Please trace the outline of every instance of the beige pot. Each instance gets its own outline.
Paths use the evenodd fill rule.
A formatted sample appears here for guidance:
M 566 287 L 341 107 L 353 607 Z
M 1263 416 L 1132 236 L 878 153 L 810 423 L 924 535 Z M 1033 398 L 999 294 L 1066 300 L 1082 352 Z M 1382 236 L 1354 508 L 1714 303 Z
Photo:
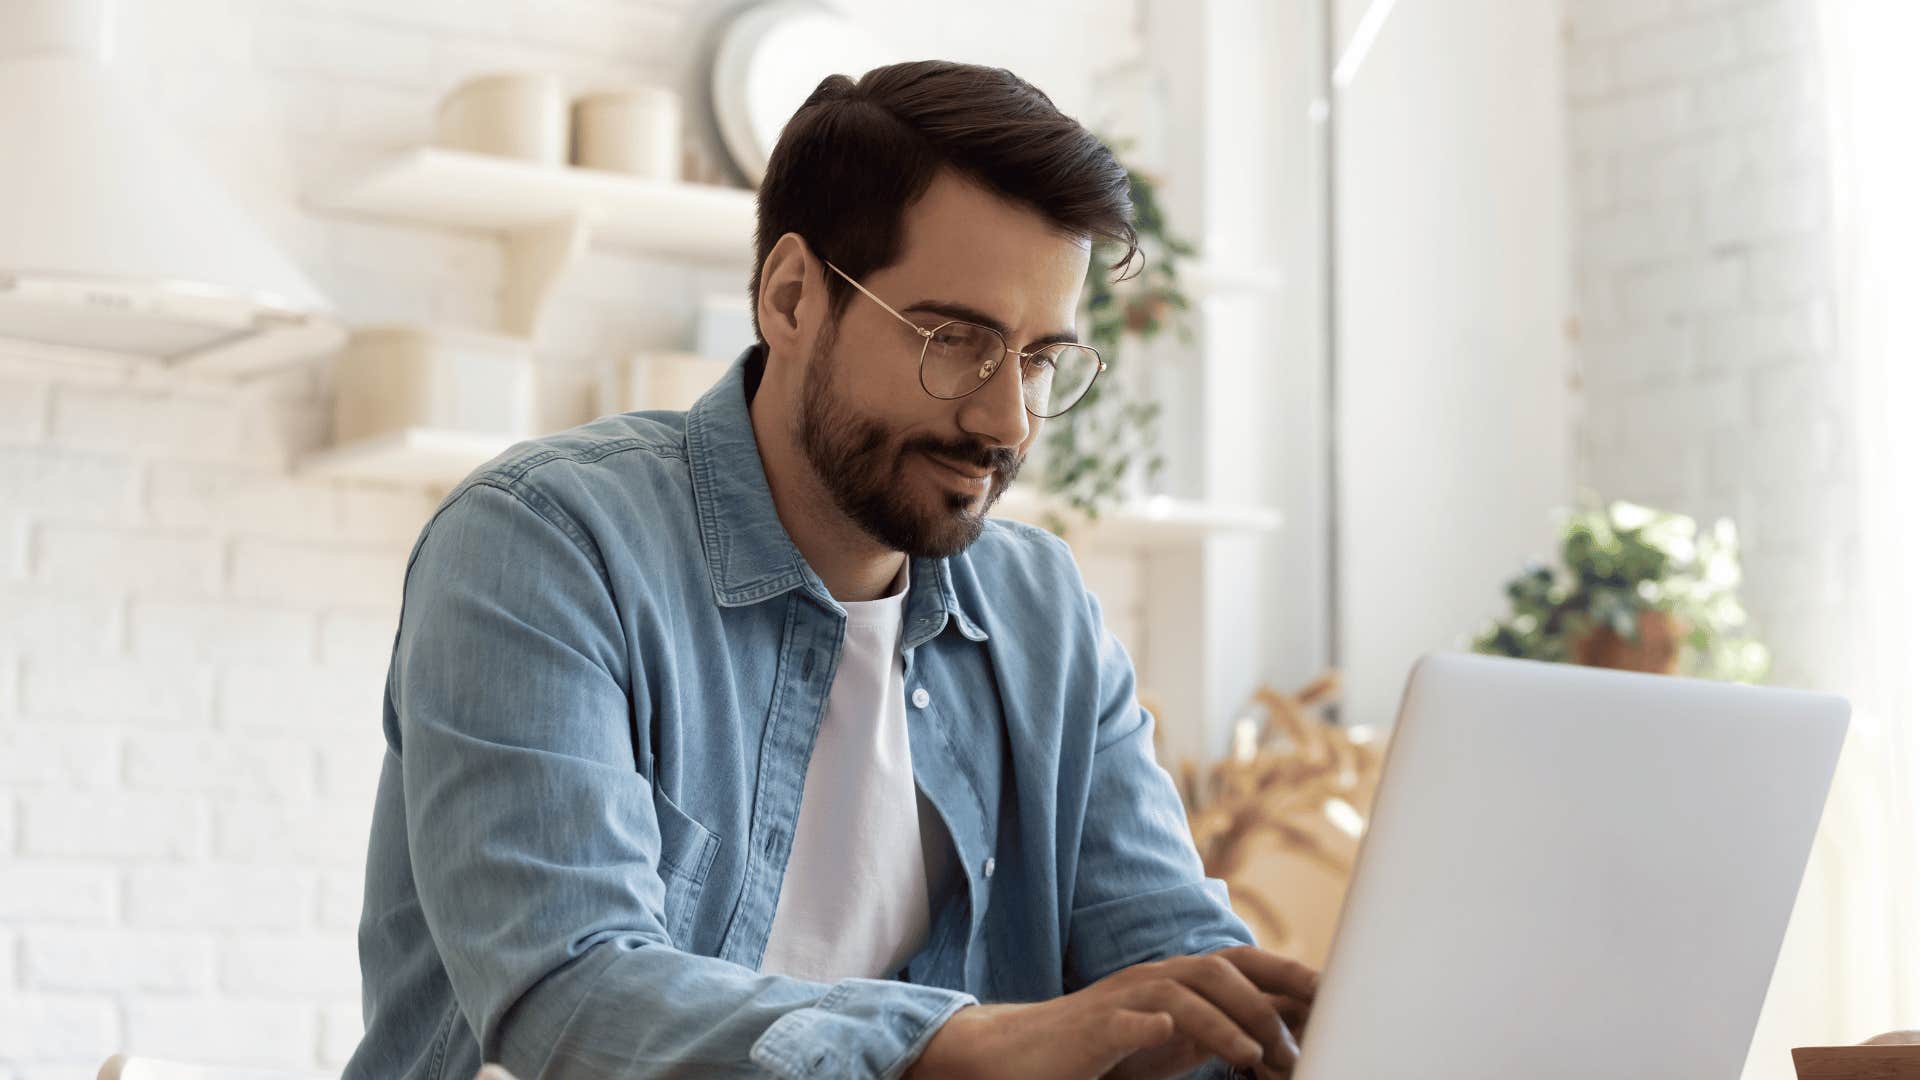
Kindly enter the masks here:
M 531 434 L 534 419 L 533 372 L 530 343 L 522 339 L 451 327 L 386 324 L 357 327 L 335 362 L 334 441 L 348 443 L 417 428 L 517 438 Z
M 447 148 L 561 166 L 568 160 L 569 119 L 566 93 L 558 75 L 537 73 L 500 73 L 478 77 L 461 84 L 442 100 L 436 116 L 435 143 Z
M 681 177 L 681 105 L 677 94 L 659 87 L 632 87 L 583 95 L 573 103 L 571 161 L 578 166 L 630 174 L 661 181 L 678 181 Z

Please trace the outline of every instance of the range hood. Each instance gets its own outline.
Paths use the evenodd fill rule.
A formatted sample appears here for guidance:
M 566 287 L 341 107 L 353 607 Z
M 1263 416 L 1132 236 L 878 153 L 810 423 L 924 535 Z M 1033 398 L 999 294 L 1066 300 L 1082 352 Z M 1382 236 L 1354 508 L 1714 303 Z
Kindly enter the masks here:
M 120 86 L 111 67 L 114 20 L 113 0 L 0 0 L 0 352 L 61 358 L 108 359 L 235 375 L 328 352 L 342 344 L 346 334 L 319 290 L 247 215 L 161 119 Z

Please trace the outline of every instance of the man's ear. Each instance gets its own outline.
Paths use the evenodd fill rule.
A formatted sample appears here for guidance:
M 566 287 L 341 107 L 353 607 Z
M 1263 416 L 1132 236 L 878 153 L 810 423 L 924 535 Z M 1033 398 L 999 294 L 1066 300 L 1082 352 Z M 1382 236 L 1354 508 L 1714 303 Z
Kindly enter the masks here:
M 762 335 L 773 353 L 795 355 L 802 353 L 807 324 L 816 313 L 808 308 L 819 304 L 817 261 L 799 234 L 789 231 L 781 237 L 770 250 L 763 266 L 756 311 Z

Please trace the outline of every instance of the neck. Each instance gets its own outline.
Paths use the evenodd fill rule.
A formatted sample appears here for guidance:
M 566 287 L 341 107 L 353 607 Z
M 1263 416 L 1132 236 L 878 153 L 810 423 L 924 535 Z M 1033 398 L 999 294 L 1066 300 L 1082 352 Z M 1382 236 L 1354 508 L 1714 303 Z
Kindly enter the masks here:
M 794 441 L 795 420 L 790 403 L 798 400 L 797 387 L 774 386 L 772 381 L 795 365 L 769 364 L 748 408 L 760 457 L 779 520 L 793 543 L 836 600 L 862 602 L 887 596 L 907 557 L 878 543 L 842 513 Z

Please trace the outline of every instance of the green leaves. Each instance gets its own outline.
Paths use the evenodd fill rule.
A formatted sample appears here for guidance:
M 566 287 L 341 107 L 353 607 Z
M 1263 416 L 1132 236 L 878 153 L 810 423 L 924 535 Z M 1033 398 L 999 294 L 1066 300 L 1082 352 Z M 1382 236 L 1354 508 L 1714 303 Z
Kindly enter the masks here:
M 1076 512 L 1093 519 L 1125 494 L 1127 471 L 1138 462 L 1149 483 L 1160 475 L 1166 460 L 1158 448 L 1161 407 L 1158 402 L 1130 400 L 1120 364 L 1127 347 L 1173 330 L 1183 344 L 1195 340 L 1187 318 L 1192 306 L 1179 281 L 1179 260 L 1193 256 L 1193 245 L 1170 234 L 1153 179 L 1131 168 L 1128 173 L 1135 214 L 1134 224 L 1144 262 L 1134 260 L 1139 272 L 1112 281 L 1106 268 L 1119 259 L 1123 249 L 1111 244 L 1096 244 L 1081 307 L 1085 341 L 1099 351 L 1110 367 L 1071 411 L 1048 422 L 1044 440 L 1042 484 Z M 1121 140 L 1106 140 L 1118 152 L 1128 144 Z

